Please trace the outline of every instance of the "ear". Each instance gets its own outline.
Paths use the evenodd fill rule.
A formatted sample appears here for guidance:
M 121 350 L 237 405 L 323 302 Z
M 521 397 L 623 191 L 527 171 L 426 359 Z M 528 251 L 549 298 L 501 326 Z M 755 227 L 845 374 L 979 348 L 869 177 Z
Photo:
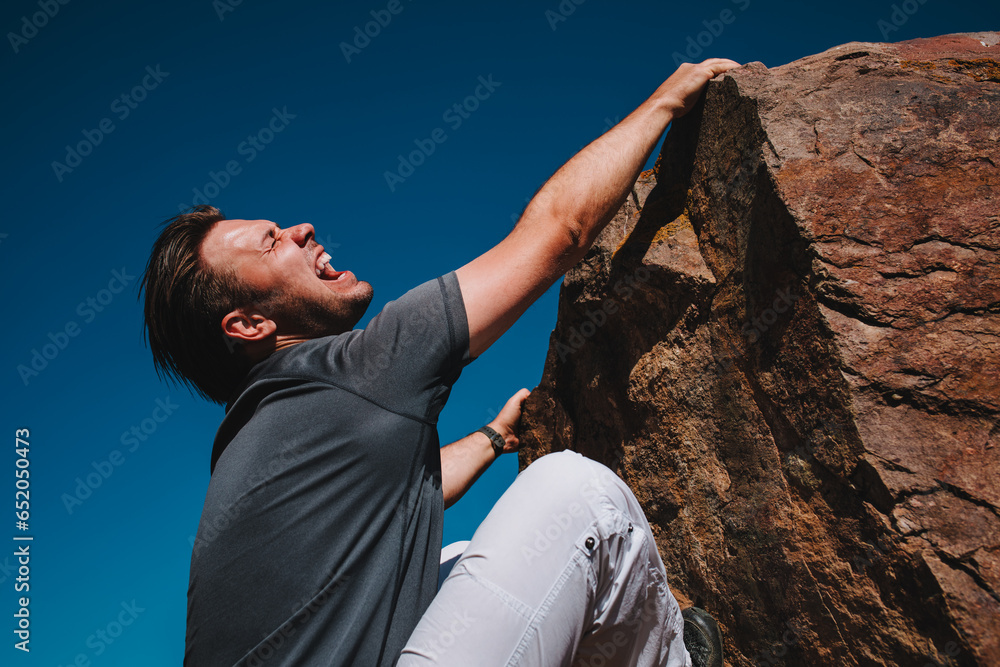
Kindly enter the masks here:
M 222 328 L 225 335 L 238 341 L 251 342 L 263 341 L 274 336 L 277 327 L 274 321 L 269 319 L 257 310 L 246 310 L 238 309 L 232 311 L 224 316 L 222 322 Z

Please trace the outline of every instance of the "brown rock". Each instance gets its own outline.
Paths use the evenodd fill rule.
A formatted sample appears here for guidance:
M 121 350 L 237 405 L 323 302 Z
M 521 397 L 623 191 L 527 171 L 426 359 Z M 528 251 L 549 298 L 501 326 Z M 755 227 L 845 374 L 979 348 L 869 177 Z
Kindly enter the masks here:
M 521 467 L 547 452 L 570 448 L 610 465 L 629 483 L 647 511 L 677 597 L 710 609 L 723 625 L 730 665 L 1000 665 L 1000 148 L 1000 35 L 980 32 L 891 44 L 852 43 L 770 70 L 756 62 L 711 81 L 703 104 L 673 125 L 654 170 L 642 174 L 631 198 L 564 282 L 543 379 L 526 403 Z

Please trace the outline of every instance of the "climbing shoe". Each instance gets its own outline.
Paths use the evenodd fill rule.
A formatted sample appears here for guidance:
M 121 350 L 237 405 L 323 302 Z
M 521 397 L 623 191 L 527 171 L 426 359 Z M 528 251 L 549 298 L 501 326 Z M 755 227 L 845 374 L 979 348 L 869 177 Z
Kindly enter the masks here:
M 723 667 L 723 656 L 721 632 L 715 619 L 706 611 L 697 607 L 691 607 L 682 611 L 682 615 L 684 623 L 683 638 L 685 646 L 691 658 L 693 667 Z

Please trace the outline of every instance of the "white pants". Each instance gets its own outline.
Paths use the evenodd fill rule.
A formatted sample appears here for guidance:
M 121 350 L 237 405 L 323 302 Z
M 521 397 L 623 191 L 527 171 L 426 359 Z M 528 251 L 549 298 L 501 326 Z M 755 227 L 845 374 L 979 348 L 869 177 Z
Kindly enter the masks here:
M 683 643 L 683 624 L 679 606 L 668 588 L 664 567 L 642 509 L 626 483 L 606 467 L 573 451 L 548 454 L 527 467 L 498 501 L 457 560 L 402 652 L 398 667 L 495 667 L 504 666 L 539 667 L 690 667 L 690 659 Z

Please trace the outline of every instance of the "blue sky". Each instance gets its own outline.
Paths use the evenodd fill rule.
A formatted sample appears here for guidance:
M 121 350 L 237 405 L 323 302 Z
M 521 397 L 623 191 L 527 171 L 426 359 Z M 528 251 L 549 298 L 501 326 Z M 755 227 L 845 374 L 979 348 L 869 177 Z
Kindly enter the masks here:
M 210 446 L 223 410 L 157 379 L 142 338 L 136 286 L 160 221 L 203 196 L 232 217 L 271 219 L 284 226 L 310 221 L 335 264 L 374 284 L 375 297 L 361 327 L 388 301 L 429 279 L 459 267 L 504 238 L 533 192 L 571 155 L 637 106 L 674 70 L 677 57 L 694 60 L 710 55 L 777 66 L 847 41 L 888 41 L 1000 27 L 996 3 L 926 0 L 819 3 L 722 0 L 701 3 L 578 1 L 478 3 L 413 0 L 326 3 L 205 0 L 162 3 L 11 0 L 0 9 L 4 212 L 0 222 L 0 274 L 6 311 L 3 356 L 3 425 L 10 445 L 18 428 L 30 429 L 30 530 L 18 531 L 11 510 L 0 536 L 0 605 L 3 665 L 175 665 L 181 663 L 190 544 L 207 488 Z M 464 371 L 439 422 L 441 440 L 449 443 L 489 421 L 514 391 L 538 384 L 556 312 L 558 283 L 492 348 Z M 445 542 L 468 538 L 516 473 L 516 456 L 504 456 L 445 517 Z M 14 534 L 31 535 L 30 592 L 18 594 Z M 30 655 L 14 649 L 15 612 L 21 595 L 30 596 Z M 11 501 L 17 452 L 5 454 L 2 495 Z M 463 115 L 447 111 L 474 94 L 483 79 L 491 83 Z M 411 171 L 399 160 L 424 147 Z

